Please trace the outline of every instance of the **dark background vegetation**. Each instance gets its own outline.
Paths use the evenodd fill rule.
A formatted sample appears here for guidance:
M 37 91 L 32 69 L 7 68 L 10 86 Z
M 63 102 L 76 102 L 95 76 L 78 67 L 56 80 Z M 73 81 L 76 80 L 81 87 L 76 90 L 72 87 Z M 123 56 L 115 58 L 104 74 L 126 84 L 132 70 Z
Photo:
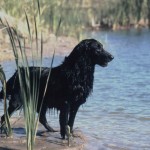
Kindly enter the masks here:
M 61 30 L 61 34 L 66 34 L 66 31 L 71 30 L 75 30 L 73 31 L 80 32 L 80 27 L 91 27 L 94 29 L 104 28 L 113 29 L 121 29 L 122 27 L 126 28 L 133 27 L 150 27 L 150 0 L 55 0 L 57 1 L 51 0 L 40 0 L 40 4 L 42 17 L 42 25 L 51 32 L 55 31 L 57 20 L 61 17 L 63 21 Z M 32 9 L 34 4 L 29 0 L 0 0 L 0 10 L 13 17 L 20 20 L 25 20 L 24 12 L 24 8 L 28 13 L 28 15 L 32 15 L 35 13 L 35 9 Z

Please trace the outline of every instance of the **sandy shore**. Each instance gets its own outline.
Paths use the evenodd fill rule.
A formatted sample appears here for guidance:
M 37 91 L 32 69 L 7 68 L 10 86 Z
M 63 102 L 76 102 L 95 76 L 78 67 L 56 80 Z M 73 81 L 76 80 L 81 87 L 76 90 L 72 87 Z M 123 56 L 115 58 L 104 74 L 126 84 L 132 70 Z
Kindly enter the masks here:
M 71 52 L 78 42 L 76 39 L 69 37 L 58 37 L 56 41 L 56 38 L 53 35 L 49 36 L 45 41 L 44 39 L 43 46 L 43 57 L 51 57 L 53 53 L 53 52 L 55 48 L 55 55 L 60 55 L 64 56 L 69 54 Z M 13 51 L 10 44 L 11 43 L 7 43 L 5 44 L 1 44 L 0 47 L 0 62 L 7 61 L 15 60 L 14 59 Z M 26 50 L 28 55 L 31 56 L 31 49 L 28 45 L 26 48 Z M 40 44 L 40 41 L 39 42 Z
M 77 130 L 76 130 L 74 134 L 76 136 L 71 140 L 70 145 L 71 146 L 68 146 L 68 142 L 69 141 L 60 139 L 60 133 L 58 132 L 53 133 L 47 132 L 41 124 L 39 124 L 38 133 L 37 131 L 37 136 L 35 144 L 35 150 L 82 150 L 84 149 L 84 145 L 86 142 L 86 140 L 81 131 Z M 13 133 L 12 137 L 10 137 L 6 138 L 4 134 L 0 134 L 0 150 L 26 150 L 26 139 L 25 134 L 24 123 L 23 119 L 13 118 L 11 118 L 11 123 L 15 123 L 14 122 L 16 123 L 12 125 Z

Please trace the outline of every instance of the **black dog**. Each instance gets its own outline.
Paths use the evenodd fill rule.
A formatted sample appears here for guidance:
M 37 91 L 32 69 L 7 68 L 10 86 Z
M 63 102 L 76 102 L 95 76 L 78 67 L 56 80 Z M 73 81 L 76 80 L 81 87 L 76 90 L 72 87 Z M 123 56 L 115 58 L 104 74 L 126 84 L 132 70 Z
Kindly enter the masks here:
M 72 132 L 75 118 L 77 112 L 80 105 L 86 102 L 86 98 L 88 97 L 91 92 L 93 88 L 94 73 L 95 65 L 97 64 L 103 67 L 107 66 L 108 62 L 110 62 L 113 58 L 113 56 L 103 49 L 103 45 L 99 42 L 93 39 L 87 39 L 80 42 L 73 50 L 69 56 L 65 58 L 64 62 L 59 66 L 51 69 L 51 73 L 46 92 L 41 111 L 39 120 L 41 124 L 43 124 L 45 128 L 49 131 L 54 131 L 48 124 L 46 118 L 46 112 L 48 108 L 55 108 L 60 110 L 60 114 L 59 118 L 60 124 L 60 131 L 62 138 L 65 138 L 66 130 L 66 125 L 69 125 Z M 19 97 L 20 88 L 19 83 L 18 72 L 16 71 L 14 75 L 7 81 L 7 95 L 11 97 L 9 103 L 8 112 L 10 116 L 13 112 L 21 107 L 22 103 Z M 44 92 L 45 86 L 49 72 L 49 68 L 42 67 L 39 90 L 40 92 L 38 100 L 38 105 L 37 112 L 39 112 L 39 105 L 40 107 L 42 97 Z M 31 76 L 40 69 L 37 67 L 31 67 L 29 68 Z M 4 124 L 4 116 L 1 117 L 1 123 Z M 2 97 L 2 90 L 1 92 L 1 99 Z

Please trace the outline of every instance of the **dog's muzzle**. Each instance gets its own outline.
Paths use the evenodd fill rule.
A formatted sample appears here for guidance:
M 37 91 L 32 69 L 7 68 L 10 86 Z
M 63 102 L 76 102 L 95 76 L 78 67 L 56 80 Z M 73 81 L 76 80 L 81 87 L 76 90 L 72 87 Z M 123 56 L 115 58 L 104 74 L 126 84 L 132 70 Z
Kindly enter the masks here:
M 114 58 L 114 56 L 110 54 L 107 56 L 107 61 L 109 62 L 113 60 Z

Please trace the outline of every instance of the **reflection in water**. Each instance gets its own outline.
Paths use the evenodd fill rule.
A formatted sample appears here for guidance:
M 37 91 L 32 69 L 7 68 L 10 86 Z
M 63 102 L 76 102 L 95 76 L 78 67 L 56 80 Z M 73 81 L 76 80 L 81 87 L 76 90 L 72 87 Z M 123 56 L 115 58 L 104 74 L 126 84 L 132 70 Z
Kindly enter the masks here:
M 97 39 L 101 41 L 104 45 L 105 49 L 111 52 L 115 57 L 113 61 L 105 68 L 100 67 L 96 65 L 95 74 L 95 79 L 93 93 L 88 99 L 87 103 L 81 106 L 80 110 L 77 115 L 75 123 L 75 127 L 78 127 L 83 130 L 85 134 L 89 137 L 90 141 L 86 148 L 88 149 L 97 150 L 105 149 L 116 150 L 126 149 L 135 150 L 150 150 L 150 108 L 149 110 L 150 102 L 150 44 L 149 40 L 150 38 L 150 31 L 146 30 L 139 31 L 131 30 L 132 31 L 102 32 L 93 32 L 88 33 L 88 38 L 92 37 Z M 57 112 L 50 111 L 50 116 L 47 112 L 47 117 L 52 125 L 54 127 L 58 127 L 58 117 Z M 14 67 L 13 63 L 8 62 L 3 64 L 7 77 L 8 79 L 14 71 Z M 55 61 L 54 65 L 60 64 L 63 58 L 61 57 L 55 57 Z M 46 59 L 44 63 L 45 65 L 49 64 L 49 61 Z M 0 114 L 2 114 L 2 109 L 0 109 Z

